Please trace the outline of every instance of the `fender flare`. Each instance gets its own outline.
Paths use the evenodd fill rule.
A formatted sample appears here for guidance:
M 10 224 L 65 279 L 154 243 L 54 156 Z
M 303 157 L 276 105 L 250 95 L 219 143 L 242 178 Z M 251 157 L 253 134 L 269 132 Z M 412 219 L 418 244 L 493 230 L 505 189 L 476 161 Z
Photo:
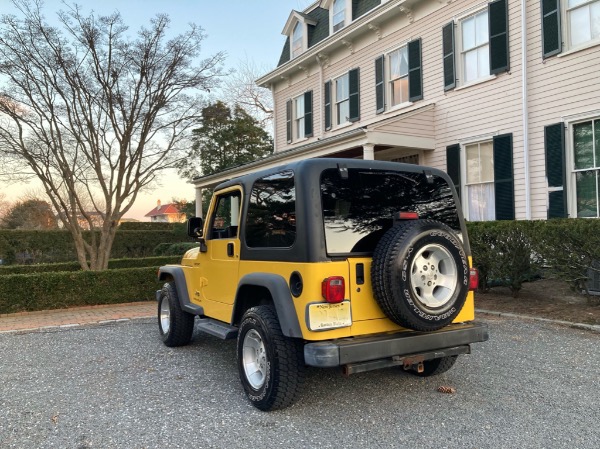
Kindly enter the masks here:
M 287 337 L 298 338 L 303 338 L 300 325 L 289 287 L 287 282 L 282 276 L 269 273 L 252 273 L 244 276 L 239 282 L 236 294 L 236 300 L 233 312 L 232 318 L 242 311 L 240 309 L 242 306 L 238 300 L 240 290 L 245 286 L 257 286 L 266 288 L 271 294 L 283 335 Z
M 191 303 L 188 292 L 186 278 L 182 267 L 178 266 L 163 266 L 159 268 L 158 277 L 158 281 L 164 281 L 168 279 L 168 277 L 172 277 L 176 288 L 181 308 L 188 313 L 195 315 L 204 315 L 204 311 L 202 307 Z M 157 290 L 157 301 L 160 297 L 161 290 Z

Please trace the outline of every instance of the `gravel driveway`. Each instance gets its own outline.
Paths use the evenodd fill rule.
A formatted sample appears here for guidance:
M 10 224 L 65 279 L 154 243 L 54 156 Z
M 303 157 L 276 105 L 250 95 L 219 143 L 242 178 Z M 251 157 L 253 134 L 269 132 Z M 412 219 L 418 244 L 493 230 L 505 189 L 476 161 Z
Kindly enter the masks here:
M 453 369 L 440 377 L 421 379 L 392 368 L 343 378 L 337 370 L 308 369 L 304 393 L 292 408 L 269 413 L 259 412 L 247 402 L 239 381 L 235 363 L 235 341 L 224 342 L 198 332 L 191 346 L 173 349 L 162 346 L 154 320 L 56 331 L 0 335 L 0 448 L 372 448 L 458 448 L 597 448 L 600 441 L 600 335 L 547 324 L 500 319 L 486 319 L 490 327 L 490 341 L 473 346 L 473 355 L 461 357 Z M 442 394 L 436 390 L 440 385 L 455 387 L 456 394 Z

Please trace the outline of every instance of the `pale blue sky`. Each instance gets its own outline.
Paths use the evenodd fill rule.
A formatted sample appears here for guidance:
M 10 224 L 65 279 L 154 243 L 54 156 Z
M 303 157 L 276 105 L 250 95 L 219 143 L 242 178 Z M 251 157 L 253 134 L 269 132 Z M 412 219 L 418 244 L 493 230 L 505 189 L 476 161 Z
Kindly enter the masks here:
M 167 13 L 172 20 L 171 31 L 176 34 L 185 29 L 191 22 L 201 26 L 207 35 L 203 43 L 202 56 L 206 57 L 219 51 L 224 51 L 228 55 L 224 65 L 228 68 L 235 68 L 242 61 L 252 61 L 256 67 L 267 72 L 275 67 L 286 39 L 281 33 L 292 9 L 301 10 L 313 3 L 313 0 L 117 0 L 79 0 L 66 2 L 69 4 L 78 3 L 86 13 L 92 10 L 99 15 L 109 14 L 118 10 L 133 34 L 158 13 Z M 155 206 L 158 199 L 164 204 L 170 202 L 172 198 L 194 200 L 194 188 L 189 184 L 173 173 L 160 187 L 139 196 L 133 208 L 126 216 L 148 221 L 143 216 Z M 26 184 L 0 185 L 0 191 L 6 194 L 9 201 L 15 201 L 25 193 L 40 191 L 36 182 Z M 45 0 L 44 5 L 44 14 L 50 23 L 54 21 L 58 10 L 65 9 L 62 0 Z M 10 0 L 0 0 L 0 14 L 17 13 Z

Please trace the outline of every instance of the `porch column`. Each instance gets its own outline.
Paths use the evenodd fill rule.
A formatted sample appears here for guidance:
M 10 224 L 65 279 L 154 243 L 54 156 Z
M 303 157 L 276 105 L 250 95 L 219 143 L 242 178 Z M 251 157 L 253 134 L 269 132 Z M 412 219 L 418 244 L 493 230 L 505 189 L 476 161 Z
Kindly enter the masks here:
M 197 187 L 195 191 L 196 198 L 195 196 L 196 202 L 195 207 L 196 209 L 194 214 L 198 217 L 202 217 L 202 197 L 203 189 L 198 187 Z
M 374 153 L 374 144 L 364 144 L 363 147 L 363 159 L 366 160 L 375 160 Z

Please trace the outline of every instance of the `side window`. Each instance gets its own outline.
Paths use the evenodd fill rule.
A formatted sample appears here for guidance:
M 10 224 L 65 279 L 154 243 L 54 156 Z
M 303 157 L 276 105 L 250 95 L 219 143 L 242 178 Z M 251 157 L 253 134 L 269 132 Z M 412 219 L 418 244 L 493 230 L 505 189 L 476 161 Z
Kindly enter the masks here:
M 250 196 L 245 229 L 245 237 L 247 246 L 253 248 L 263 248 L 267 247 L 282 248 L 290 248 L 296 240 L 296 201 L 294 179 L 294 175 L 292 171 L 287 170 L 282 172 L 265 177 L 256 181 L 253 186 Z
M 237 238 L 238 234 L 239 217 L 241 193 L 238 191 L 225 194 L 218 197 L 216 207 L 210 219 L 210 239 L 226 239 Z

